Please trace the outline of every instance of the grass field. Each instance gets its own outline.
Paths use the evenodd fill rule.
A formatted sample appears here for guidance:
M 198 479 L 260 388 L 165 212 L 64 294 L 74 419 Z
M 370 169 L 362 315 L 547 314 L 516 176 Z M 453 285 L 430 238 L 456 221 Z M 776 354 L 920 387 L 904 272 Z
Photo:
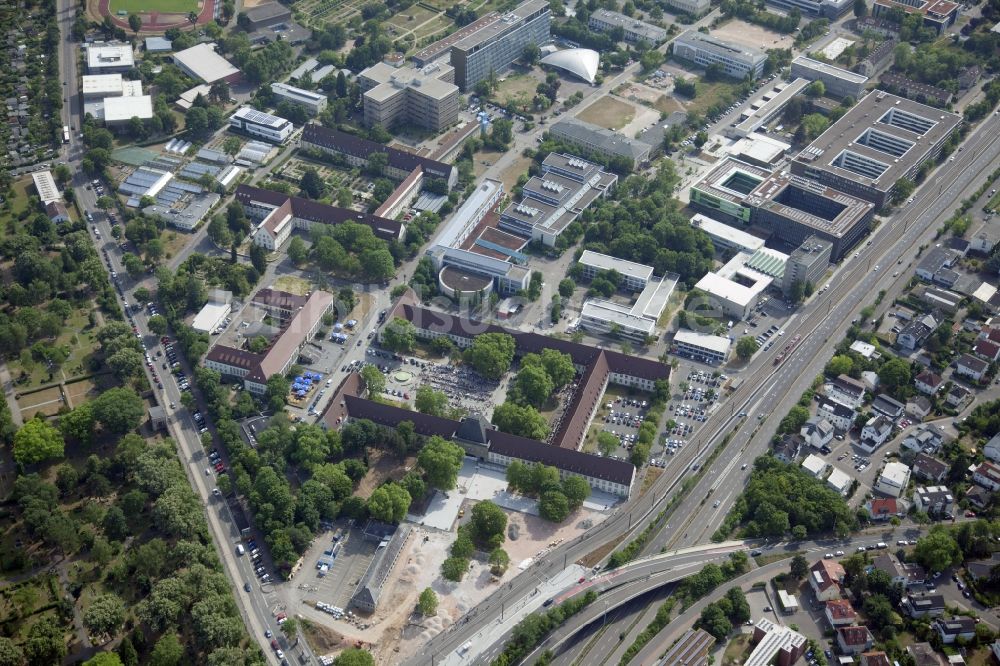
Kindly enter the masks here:
M 530 101 L 536 91 L 539 81 L 532 77 L 523 74 L 507 76 L 504 81 L 500 83 L 495 98 L 503 104 L 508 104 L 515 101 L 519 98 Z
M 580 120 L 614 130 L 620 129 L 629 123 L 635 117 L 636 109 L 632 105 L 609 96 L 605 96 L 598 100 L 582 111 L 577 116 Z
M 311 290 L 311 285 L 308 281 L 292 276 L 282 276 L 276 279 L 274 286 L 275 289 L 298 295 L 304 295 Z
M 199 3 L 195 0 L 110 0 L 110 10 L 113 15 L 122 10 L 128 13 L 171 13 L 186 14 L 190 12 L 199 10 Z
M 686 105 L 686 110 L 690 113 L 697 113 L 701 114 L 721 100 L 725 100 L 730 101 L 736 98 L 737 94 L 738 83 L 723 81 L 709 83 L 707 82 L 699 81 L 697 85 L 697 97 Z

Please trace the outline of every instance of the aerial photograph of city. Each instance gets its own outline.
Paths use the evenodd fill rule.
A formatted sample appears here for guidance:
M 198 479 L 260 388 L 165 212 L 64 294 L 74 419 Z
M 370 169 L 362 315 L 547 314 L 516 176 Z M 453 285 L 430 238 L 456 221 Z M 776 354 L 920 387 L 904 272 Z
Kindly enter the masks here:
M 1000 59 L 1000 0 L 6 0 L 0 7 L 5 44 L 0 86 L 7 119 L 0 127 L 0 455 L 0 666 L 1000 666 L 1000 216 Z

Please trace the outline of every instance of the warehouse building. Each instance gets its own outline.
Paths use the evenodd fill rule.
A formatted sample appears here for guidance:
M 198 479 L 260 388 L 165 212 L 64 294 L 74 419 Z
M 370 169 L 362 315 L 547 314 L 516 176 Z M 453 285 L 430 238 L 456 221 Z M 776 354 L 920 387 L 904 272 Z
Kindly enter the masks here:
M 902 178 L 915 179 L 921 163 L 938 158 L 943 145 L 962 122 L 962 116 L 937 109 L 875 89 L 867 95 L 792 160 L 791 173 L 813 180 L 850 195 L 872 202 L 878 210 L 891 200 L 895 184 Z
M 229 119 L 229 130 L 238 130 L 250 135 L 278 144 L 282 144 L 287 140 L 294 130 L 292 123 L 284 118 L 261 112 L 249 106 L 244 106 L 237 110 Z
M 617 12 L 601 8 L 592 13 L 589 20 L 589 28 L 597 32 L 607 32 L 621 27 L 624 40 L 630 42 L 644 41 L 653 46 L 657 45 L 666 39 L 668 33 L 666 29 Z
M 410 124 L 439 132 L 458 121 L 459 91 L 454 82 L 455 70 L 450 65 L 440 62 L 433 63 L 420 68 L 404 66 L 402 56 L 394 53 L 384 61 L 367 68 L 357 76 L 363 95 L 365 124 L 369 126 L 378 125 L 389 127 L 399 124 Z
M 627 159 L 635 168 L 648 162 L 654 147 L 640 140 L 630 138 L 618 132 L 574 118 L 565 118 L 550 126 L 549 133 L 551 137 L 596 155 L 611 156 Z
M 450 45 L 451 64 L 455 70 L 455 83 L 465 92 L 472 90 L 478 82 L 486 79 L 493 73 L 498 74 L 505 71 L 523 55 L 524 48 L 530 44 L 541 45 L 550 39 L 551 11 L 547 0 L 527 0 L 511 11 L 477 23 L 477 29 L 468 32 L 460 39 Z
M 815 236 L 832 244 L 831 257 L 833 261 L 838 261 L 869 232 L 875 208 L 873 204 L 822 184 L 781 171 L 764 181 L 747 196 L 746 203 L 751 207 L 751 220 L 754 225 L 771 231 L 773 235 L 789 245 L 799 246 L 810 237 Z
M 861 97 L 869 80 L 866 76 L 837 67 L 831 64 L 810 58 L 806 56 L 799 56 L 792 61 L 791 70 L 791 75 L 811 81 L 821 81 L 824 85 L 827 96 L 837 97 L 851 97 L 856 99 Z
M 271 84 L 272 94 L 279 100 L 287 101 L 296 105 L 304 108 L 313 115 L 317 115 L 326 108 L 328 101 L 327 96 L 323 93 L 304 89 L 292 86 L 284 83 L 275 82 Z
M 762 75 L 767 56 L 763 51 L 720 39 L 696 30 L 688 30 L 675 39 L 673 46 L 674 56 L 690 61 L 703 68 L 716 64 L 721 65 L 728 76 L 741 80 L 747 77 L 757 78 Z
M 241 71 L 216 52 L 214 43 L 208 42 L 198 44 L 182 51 L 175 53 L 172 57 L 174 63 L 186 74 L 192 78 L 210 84 L 220 80 L 230 83 L 237 82 L 241 77 Z

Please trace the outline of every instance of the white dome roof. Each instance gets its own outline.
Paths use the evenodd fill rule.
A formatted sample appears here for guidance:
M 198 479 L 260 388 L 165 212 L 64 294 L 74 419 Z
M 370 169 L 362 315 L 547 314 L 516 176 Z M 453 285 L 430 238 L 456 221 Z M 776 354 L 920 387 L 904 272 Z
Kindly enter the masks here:
M 594 83 L 599 66 L 600 58 L 599 53 L 591 49 L 576 48 L 558 51 L 542 58 L 541 63 L 562 69 L 590 83 Z

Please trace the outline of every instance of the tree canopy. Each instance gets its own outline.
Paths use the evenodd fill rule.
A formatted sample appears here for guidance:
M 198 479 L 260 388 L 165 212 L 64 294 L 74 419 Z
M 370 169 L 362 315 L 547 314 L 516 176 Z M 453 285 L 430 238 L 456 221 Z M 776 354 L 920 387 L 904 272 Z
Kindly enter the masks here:
M 37 417 L 26 421 L 14 436 L 13 456 L 18 463 L 24 465 L 31 465 L 47 460 L 61 458 L 64 454 L 64 442 L 63 437 L 59 430 Z
M 461 468 L 464 455 L 464 450 L 459 446 L 438 436 L 431 436 L 418 454 L 418 462 L 421 468 L 425 471 L 428 483 L 432 486 L 441 490 L 450 490 L 455 487 L 458 473 Z
M 486 333 L 473 338 L 472 345 L 464 353 L 465 360 L 471 367 L 484 376 L 490 379 L 499 380 L 509 369 L 515 353 L 515 341 L 511 335 L 504 333 Z

